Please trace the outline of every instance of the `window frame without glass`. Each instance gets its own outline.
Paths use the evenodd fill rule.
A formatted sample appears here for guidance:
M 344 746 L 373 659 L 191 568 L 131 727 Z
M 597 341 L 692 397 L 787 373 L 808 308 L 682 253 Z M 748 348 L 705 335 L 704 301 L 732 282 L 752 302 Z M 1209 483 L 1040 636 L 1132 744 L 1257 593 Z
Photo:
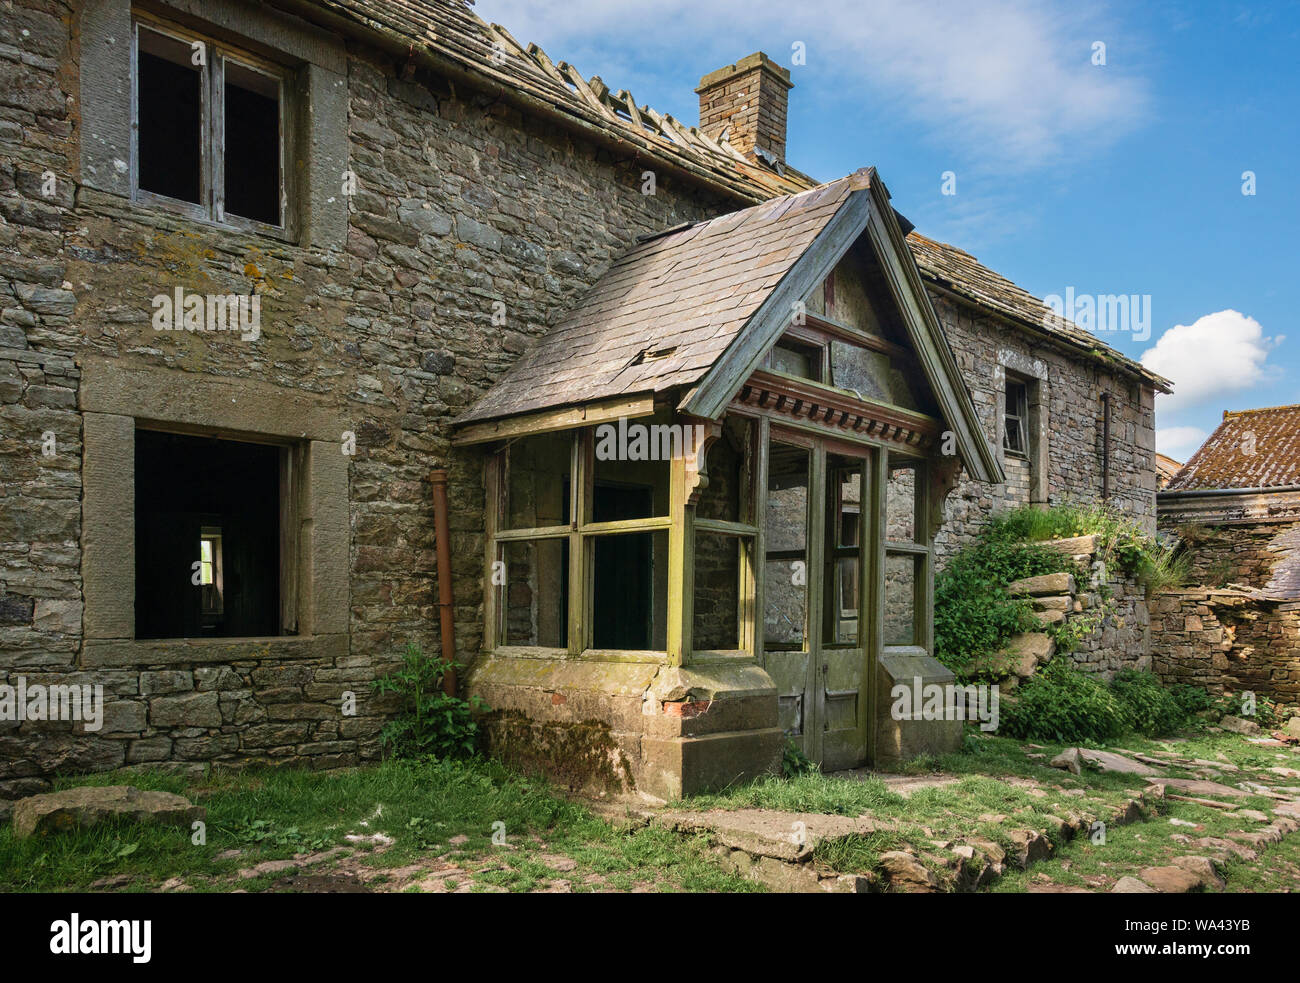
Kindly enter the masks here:
M 203 34 L 136 12 L 132 19 L 131 52 L 131 188 L 133 200 L 200 221 L 287 239 L 293 237 L 296 224 L 292 170 L 288 165 L 294 130 L 292 97 L 295 71 Z M 142 30 L 168 40 L 191 47 L 203 45 L 203 64 L 196 66 L 200 75 L 199 170 L 198 203 L 141 188 L 140 113 L 140 47 Z M 225 177 L 226 155 L 225 81 L 227 64 L 263 76 L 275 84 L 278 106 L 278 222 L 272 223 L 232 213 L 226 209 Z

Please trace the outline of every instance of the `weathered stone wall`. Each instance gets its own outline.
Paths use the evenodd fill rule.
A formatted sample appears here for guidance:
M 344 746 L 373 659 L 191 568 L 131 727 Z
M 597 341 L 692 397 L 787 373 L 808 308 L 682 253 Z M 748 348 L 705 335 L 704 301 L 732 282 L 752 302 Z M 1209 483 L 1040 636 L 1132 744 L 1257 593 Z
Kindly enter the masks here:
M 1076 637 L 1068 656 L 1080 670 L 1109 678 L 1122 669 L 1146 670 L 1150 668 L 1150 619 L 1145 586 L 1121 570 L 1110 568 L 1098 557 L 1096 536 L 1086 536 L 1073 539 L 1051 541 L 1051 545 L 1070 554 L 1075 564 L 1075 589 L 1064 606 L 1035 598 L 1033 605 L 1044 625 L 1073 624 L 1083 632 Z
M 1146 670 L 1151 667 L 1150 644 L 1150 619 L 1144 587 L 1130 577 L 1112 575 L 1107 578 L 1107 591 L 1105 596 L 1094 589 L 1088 596 L 1091 609 L 1100 615 L 1091 633 L 1082 638 L 1070 656 L 1081 670 L 1100 674 L 1108 679 L 1122 669 Z
M 1190 566 L 1190 578 L 1195 585 L 1162 598 L 1153 615 L 1153 655 L 1157 671 L 1168 681 L 1192 683 L 1216 693 L 1251 691 L 1293 704 L 1300 695 L 1300 575 L 1300 510 L 1292 493 L 1186 496 L 1175 494 L 1160 497 L 1160 523 L 1162 530 L 1175 535 Z
M 149 761 L 196 769 L 206 762 L 290 761 L 325 767 L 375 758 L 385 705 L 368 692 L 409 639 L 434 652 L 439 634 L 434 589 L 434 537 L 427 471 L 449 467 L 458 654 L 466 661 L 478 653 L 482 633 L 483 469 L 478 451 L 452 452 L 447 423 L 476 399 L 639 234 L 730 210 L 736 205 L 658 175 L 656 195 L 642 195 L 642 163 L 581 144 L 541 119 L 523 117 L 503 103 L 423 76 L 403 81 L 394 58 L 348 42 L 343 112 L 323 125 L 344 128 L 357 190 L 311 203 L 346 210 L 346 238 L 341 248 L 305 245 L 178 217 L 96 188 L 81 175 L 84 113 L 104 96 L 96 85 L 81 86 L 83 4 L 48 0 L 15 0 L 0 26 L 0 675 L 103 683 L 111 698 L 105 730 L 90 737 L 59 725 L 26 722 L 0 735 L 0 799 L 40 789 L 47 775 Z M 345 627 L 309 652 L 279 639 L 194 645 L 192 660 L 172 642 L 142 648 L 137 662 L 86 662 L 86 590 L 82 570 L 86 525 L 104 521 L 89 502 L 83 456 L 85 378 L 91 360 L 110 367 L 123 386 L 133 372 L 160 371 L 184 385 L 214 379 L 273 387 L 285 405 L 309 403 L 358 443 L 346 466 L 348 538 L 341 565 L 315 574 L 344 577 L 348 598 Z M 154 331 L 152 297 L 179 288 L 204 294 L 259 294 L 261 338 Z M 1051 364 L 1072 381 L 1053 391 L 1053 431 L 1071 435 L 1054 454 L 1053 483 L 1060 494 L 1098 485 L 1092 456 L 1069 443 L 1093 434 L 1098 379 L 1063 358 Z M 982 337 L 1000 330 L 949 314 L 950 331 L 982 413 L 989 412 L 988 366 L 996 357 Z M 996 492 L 968 487 L 955 497 L 953 542 L 972 529 Z M 342 692 L 358 694 L 358 716 L 340 715 Z M 1139 441 L 1149 412 L 1144 404 L 1128 436 Z M 1135 481 L 1117 480 L 1119 493 L 1139 499 Z M 1026 344 L 1008 330 L 997 344 Z M 135 557 L 122 554 L 119 569 L 132 570 Z
M 481 455 L 450 450 L 448 426 L 639 234 L 735 207 L 660 177 L 655 196 L 641 194 L 641 164 L 580 144 L 546 123 L 431 78 L 421 84 L 399 80 L 391 57 L 354 46 L 347 49 L 346 113 L 327 123 L 345 129 L 358 191 L 334 202 L 348 213 L 345 248 L 314 248 L 176 217 L 85 185 L 80 176 L 81 109 L 99 93 L 79 86 L 81 4 L 20 0 L 6 9 L 0 29 L 0 549 L 0 680 L 55 677 L 106 684 L 112 725 L 94 737 L 25 722 L 0 736 L 0 798 L 35 791 L 50 772 L 105 769 L 132 762 L 295 761 L 323 767 L 376 757 L 383 704 L 369 696 L 369 682 L 392 662 L 407 639 L 435 651 L 438 633 L 428 469 L 449 466 L 458 652 L 468 659 L 480 646 L 484 510 Z M 118 369 L 163 368 L 180 380 L 213 377 L 273 384 L 288 402 L 308 398 L 357 436 L 356 455 L 348 459 L 347 629 L 335 645 L 307 660 L 275 639 L 204 650 L 202 666 L 175 659 L 83 672 L 82 475 L 81 366 L 93 354 Z M 253 343 L 225 334 L 156 332 L 151 297 L 178 288 L 204 293 L 260 293 L 263 334 Z M 349 688 L 360 698 L 357 717 L 341 717 L 338 699 Z M 504 303 L 505 323 L 492 323 L 496 301 Z M 54 174 L 54 194 L 42 194 L 47 171 Z
M 1300 602 L 1272 600 L 1254 589 L 1219 589 L 1200 586 L 1163 594 L 1157 601 L 1151 618 L 1153 668 L 1167 684 L 1184 683 L 1198 686 L 1216 694 L 1250 691 L 1291 705 L 1300 700 Z
M 1036 495 L 1023 463 L 1011 458 L 1007 483 L 987 485 L 963 479 L 949 496 L 945 506 L 945 521 L 935 542 L 940 564 L 973 538 L 988 516 L 1026 502 L 1100 501 L 1102 496 L 1102 392 L 1112 393 L 1110 460 L 1112 503 L 1155 533 L 1154 391 L 1116 372 L 1066 356 L 1048 345 L 1035 343 L 1025 333 L 989 316 L 980 315 L 935 290 L 932 297 L 988 438 L 995 448 L 1001 448 L 1000 416 L 1007 370 L 1035 382 L 1040 409 L 1029 439 L 1033 447 L 1046 443 L 1046 454 L 1033 466 L 1045 469 L 1045 495 Z
M 1300 528 L 1300 519 L 1285 518 L 1272 521 L 1260 521 L 1247 524 L 1197 525 L 1181 525 L 1175 530 L 1190 564 L 1190 579 L 1195 583 L 1216 587 L 1238 584 L 1262 588 L 1268 584 L 1286 548 L 1283 544 L 1288 533 Z

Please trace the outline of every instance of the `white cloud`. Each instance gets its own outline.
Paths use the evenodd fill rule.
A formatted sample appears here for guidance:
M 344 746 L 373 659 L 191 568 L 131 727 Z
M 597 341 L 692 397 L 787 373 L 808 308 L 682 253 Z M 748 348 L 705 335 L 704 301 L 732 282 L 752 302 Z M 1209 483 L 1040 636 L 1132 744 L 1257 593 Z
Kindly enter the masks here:
M 937 143 L 960 148 L 982 165 L 1022 169 L 1090 155 L 1132 129 L 1143 118 L 1149 99 L 1147 82 L 1124 66 L 1134 64 L 1139 42 L 1097 3 L 1057 5 L 1044 0 L 991 0 L 967 4 L 930 0 L 825 0 L 796 4 L 783 0 L 662 0 L 657 4 L 613 3 L 603 0 L 544 3 L 533 0 L 479 0 L 475 8 L 484 19 L 504 24 L 520 41 L 538 40 L 553 58 L 566 58 L 591 75 L 581 58 L 590 56 L 607 68 L 606 82 L 618 89 L 657 75 L 656 84 L 689 90 L 701 74 L 760 48 L 782 63 L 788 63 L 793 42 L 806 43 L 808 66 L 794 69 L 796 85 L 816 78 L 814 97 L 875 105 L 924 125 Z M 655 106 L 685 104 L 679 93 L 633 91 L 635 96 Z M 699 69 L 695 78 L 670 78 L 663 70 L 688 64 Z M 1108 65 L 1092 65 L 1092 43 L 1106 42 Z
M 1208 435 L 1206 431 L 1193 426 L 1176 426 L 1158 429 L 1156 433 L 1156 443 L 1157 451 L 1183 463 L 1199 448 Z
M 1190 325 L 1177 325 L 1165 331 L 1151 348 L 1142 355 L 1141 364 L 1173 381 L 1174 395 L 1158 397 L 1157 412 L 1177 412 L 1210 405 L 1227 397 L 1250 389 L 1265 380 L 1268 374 L 1266 364 L 1268 353 L 1281 342 L 1282 336 L 1266 337 L 1259 322 L 1237 311 L 1229 309 L 1203 316 Z

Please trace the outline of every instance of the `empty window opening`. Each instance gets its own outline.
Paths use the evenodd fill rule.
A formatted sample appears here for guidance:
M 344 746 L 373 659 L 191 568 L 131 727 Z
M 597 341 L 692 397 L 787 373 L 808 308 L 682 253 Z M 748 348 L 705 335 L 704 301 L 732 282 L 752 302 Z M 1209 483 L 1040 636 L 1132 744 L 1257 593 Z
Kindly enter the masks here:
M 141 190 L 199 205 L 202 201 L 203 78 L 199 67 L 192 64 L 192 51 L 189 45 L 179 40 L 142 28 L 139 35 L 137 91 L 138 185 Z
M 603 650 L 660 650 L 666 646 L 666 580 L 667 536 L 659 531 L 597 536 L 593 541 L 592 647 Z M 593 488 L 593 521 L 608 522 L 644 517 L 650 513 L 654 496 L 653 487 L 602 484 Z
M 135 185 L 138 191 L 165 199 L 187 214 L 223 222 L 251 222 L 280 229 L 286 226 L 286 176 L 283 169 L 286 134 L 285 92 L 288 72 L 179 29 L 146 26 L 137 24 L 135 91 Z
M 245 637 L 280 634 L 280 447 L 260 444 L 140 430 L 136 434 L 135 471 L 136 501 L 136 638 Z
M 227 59 L 225 63 L 225 209 L 229 213 L 272 225 L 281 225 L 281 115 L 280 80 L 251 67 Z
M 786 338 L 775 344 L 768 357 L 767 366 L 775 371 L 800 378 L 818 382 L 822 381 L 824 375 L 823 370 L 824 348 L 818 345 L 805 344 Z
M 765 647 L 769 650 L 804 650 L 807 643 L 807 548 L 811 458 L 807 449 L 773 442 L 770 446 L 766 515 L 766 536 L 764 618 Z
M 1028 414 L 1028 387 L 1026 383 L 1009 377 L 1006 382 L 1005 401 L 1004 447 L 1008 453 L 1026 458 L 1029 453 L 1029 447 L 1027 426 Z

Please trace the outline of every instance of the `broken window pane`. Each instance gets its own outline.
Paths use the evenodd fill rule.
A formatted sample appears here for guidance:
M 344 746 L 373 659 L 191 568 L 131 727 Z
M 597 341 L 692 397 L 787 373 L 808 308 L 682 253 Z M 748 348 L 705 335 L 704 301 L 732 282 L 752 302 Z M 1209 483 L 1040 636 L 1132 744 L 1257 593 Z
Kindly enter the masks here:
M 493 589 L 497 591 L 503 621 L 502 642 L 508 646 L 535 646 L 563 649 L 567 644 L 568 571 L 569 543 L 567 538 L 506 543 L 500 553 L 505 565 L 494 578 Z
M 823 348 L 818 345 L 801 342 L 790 338 L 782 338 L 773 348 L 765 361 L 765 366 L 772 370 L 812 381 L 821 381 Z
M 1027 430 L 1028 408 L 1028 388 L 1026 383 L 1009 378 L 1006 384 L 1004 420 L 1004 449 L 1014 455 L 1025 456 L 1030 451 Z
M 915 603 L 917 558 L 911 555 L 889 554 L 885 562 L 885 609 L 883 615 L 884 645 L 904 646 L 917 644 L 915 625 Z
M 749 513 L 742 516 L 743 484 L 747 477 L 745 468 L 746 452 L 752 429 L 751 422 L 741 417 L 729 416 L 724 421 L 721 436 L 711 444 L 706 459 L 707 484 L 701 492 L 696 510 L 697 518 L 752 523 Z
M 830 344 L 832 383 L 835 387 L 855 391 L 860 397 L 891 403 L 899 403 L 893 392 L 892 368 L 890 359 L 887 355 L 834 339 Z
M 666 531 L 594 536 L 593 551 L 592 648 L 602 650 L 645 650 L 662 651 L 666 648 L 668 535 Z
M 891 463 L 887 493 L 886 539 L 895 542 L 917 542 L 917 469 L 915 465 L 895 465 Z
M 196 204 L 202 202 L 202 136 L 203 130 L 202 67 L 192 64 L 192 51 L 189 44 L 141 27 L 139 31 L 137 87 L 137 135 L 138 185 L 141 190 Z
M 802 649 L 807 642 L 807 547 L 810 455 L 806 449 L 772 442 L 770 448 L 766 514 L 765 519 L 766 555 L 764 589 L 764 644 L 769 648 Z
M 827 557 L 830 579 L 824 590 L 826 643 L 834 645 L 853 645 L 857 643 L 860 584 L 860 552 L 863 460 L 831 453 L 827 459 Z
M 638 419 L 623 419 L 596 426 L 594 433 L 594 482 L 596 487 L 592 521 L 599 522 L 667 516 L 669 508 L 670 462 L 676 454 L 693 455 L 705 439 L 702 428 L 673 423 L 671 413 L 663 411 L 652 416 Z
M 738 537 L 697 533 L 695 539 L 695 575 L 693 648 L 697 650 L 737 650 L 741 648 L 739 628 L 741 552 L 749 548 L 749 544 Z
M 277 226 L 282 224 L 281 205 L 281 100 L 279 79 L 234 61 L 225 60 L 225 145 L 225 212 Z
M 569 524 L 569 496 L 573 431 L 562 432 L 520 438 L 509 445 L 506 463 L 506 506 L 504 512 L 504 529 L 538 528 Z

